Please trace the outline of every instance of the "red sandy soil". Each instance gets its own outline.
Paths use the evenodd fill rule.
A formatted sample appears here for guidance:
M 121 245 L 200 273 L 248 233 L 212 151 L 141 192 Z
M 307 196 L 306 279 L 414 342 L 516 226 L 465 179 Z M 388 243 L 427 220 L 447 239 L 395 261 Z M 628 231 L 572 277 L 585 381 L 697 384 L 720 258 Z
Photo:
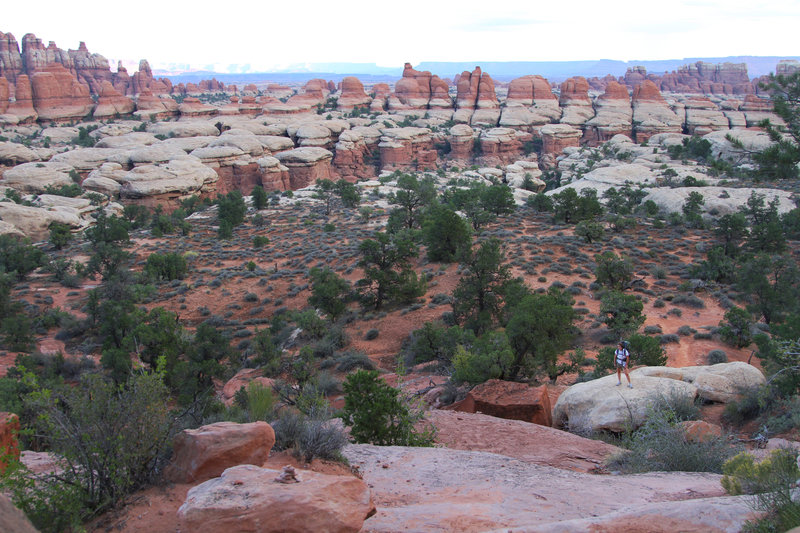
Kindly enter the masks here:
M 191 236 L 166 235 L 162 239 L 134 234 L 130 250 L 136 255 L 135 268 L 140 268 L 149 252 L 197 252 L 180 292 L 171 283 L 159 286 L 160 295 L 147 308 L 161 306 L 177 313 L 184 326 L 190 329 L 213 315 L 243 322 L 256 317 L 270 317 L 278 308 L 303 309 L 311 292 L 307 288 L 290 297 L 291 287 L 310 283 L 304 271 L 313 266 L 330 266 L 352 283 L 361 277 L 361 270 L 355 266 L 359 256 L 316 256 L 307 261 L 310 251 L 356 246 L 368 233 L 362 221 L 335 214 L 328 219 L 338 230 L 324 234 L 320 229 L 326 220 L 314 214 L 308 205 L 272 209 L 264 213 L 269 224 L 259 229 L 249 224 L 236 229 L 236 240 L 217 242 L 212 221 L 194 220 Z M 630 249 L 607 241 L 597 250 L 572 237 L 572 228 L 552 229 L 548 218 L 525 211 L 527 218 L 518 213 L 489 227 L 488 232 L 505 232 L 506 252 L 514 276 L 522 276 L 531 289 L 546 288 L 557 281 L 569 286 L 579 280 L 586 287 L 595 280 L 590 268 L 593 255 L 609 249 L 626 255 Z M 417 309 L 392 307 L 363 314 L 345 327 L 351 341 L 349 349 L 363 351 L 383 370 L 391 372 L 396 367 L 396 357 L 409 333 L 452 309 L 448 304 L 436 305 L 429 303 L 436 294 L 451 294 L 459 279 L 458 266 L 425 262 L 424 251 L 415 264 L 418 273 L 429 272 L 428 292 Z M 664 264 L 665 259 L 655 250 L 647 257 L 639 257 L 636 273 L 655 294 L 645 296 L 646 325 L 659 325 L 665 334 L 674 333 L 685 324 L 703 333 L 703 326 L 718 327 L 725 311 L 709 292 L 696 292 L 706 305 L 699 310 L 666 302 L 666 307 L 654 308 L 653 301 L 664 296 L 681 294 L 677 286 L 685 280 L 666 272 L 665 285 L 655 285 L 658 280 L 648 273 L 652 266 Z M 93 523 L 89 531 L 131 531 L 176 532 L 175 514 L 190 487 L 186 484 L 151 488 L 135 495 L 121 512 L 110 513 Z M 51 280 L 49 274 L 35 274 L 28 281 L 29 288 L 16 296 L 43 307 L 59 307 L 82 318 L 81 306 L 85 304 L 87 291 L 99 282 L 90 280 L 78 289 L 68 289 Z M 718 340 L 698 340 L 691 335 L 680 337 L 680 343 L 666 345 L 669 367 L 705 364 L 708 351 L 723 348 L 730 361 L 750 361 L 751 348 L 734 349 Z M 603 346 L 598 340 L 605 328 L 588 315 L 597 313 L 600 305 L 587 287 L 575 296 L 576 306 L 590 310 L 576 323 L 583 333 L 579 342 L 590 358 Z M 689 265 L 703 258 L 693 244 L 713 238 L 709 232 L 699 235 L 690 230 L 683 236 L 674 236 L 671 257 Z M 666 231 L 641 226 L 620 236 L 630 242 L 637 238 L 640 251 L 668 242 Z M 37 349 L 46 353 L 62 352 L 67 357 L 81 357 L 74 346 L 55 340 L 56 329 L 37 339 Z M 571 256 L 569 266 L 583 268 L 583 275 L 544 270 L 570 255 L 566 247 L 576 248 L 590 258 L 582 263 Z M 210 283 L 222 270 L 241 275 L 250 259 L 256 264 L 256 276 L 233 275 L 215 288 Z M 576 378 L 569 375 L 560 377 L 556 386 L 550 387 L 553 403 L 562 389 Z M 0 352 L 0 376 L 14 363 L 15 354 Z M 528 275 L 516 261 L 529 262 L 544 256 L 548 261 L 535 265 L 535 273 Z M 253 235 L 267 235 L 271 243 L 262 249 L 252 248 Z M 277 468 L 293 461 L 284 454 L 270 458 L 269 465 Z M 709 421 L 719 422 L 720 406 L 710 406 L 704 411 Z M 310 465 L 313 470 L 347 470 L 343 466 L 318 463 Z M 86 252 L 76 246 L 64 256 L 76 259 Z M 376 339 L 368 341 L 363 338 L 371 328 L 380 331 Z M 246 302 L 245 293 L 256 293 L 258 302 Z M 293 271 L 291 277 L 271 278 L 272 274 Z M 266 251 L 284 253 L 285 257 L 266 257 Z M 675 306 L 681 310 L 682 316 L 666 313 Z M 251 332 L 269 325 L 246 325 Z M 42 303 L 46 295 L 54 299 L 48 306 Z M 533 243 L 521 242 L 521 238 L 537 238 Z M 260 306 L 263 310 L 253 315 L 251 310 Z M 547 240 L 563 234 L 560 241 Z M 350 309 L 359 310 L 355 302 Z

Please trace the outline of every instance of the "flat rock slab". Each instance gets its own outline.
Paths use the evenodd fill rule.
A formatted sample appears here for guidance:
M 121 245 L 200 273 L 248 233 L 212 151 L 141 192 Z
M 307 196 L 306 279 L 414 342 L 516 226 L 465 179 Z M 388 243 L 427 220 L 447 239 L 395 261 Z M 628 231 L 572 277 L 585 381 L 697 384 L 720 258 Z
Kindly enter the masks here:
M 343 452 L 352 466 L 358 467 L 364 479 L 370 486 L 377 509 L 376 515 L 366 520 L 362 532 L 432 531 L 460 531 L 465 532 L 540 526 L 552 523 L 600 516 L 648 504 L 686 500 L 724 497 L 719 475 L 702 473 L 655 473 L 619 476 L 584 474 L 533 464 L 497 454 L 435 448 L 381 447 L 369 445 L 348 445 Z M 686 515 L 686 520 L 695 523 L 696 510 Z
M 445 410 L 433 410 L 428 412 L 427 418 L 437 429 L 436 442 L 452 449 L 471 451 L 482 451 L 500 454 L 526 462 L 580 472 L 588 472 L 601 466 L 606 458 L 623 450 L 617 447 L 598 440 L 589 439 L 563 431 L 533 423 L 516 420 L 501 419 L 489 415 Z

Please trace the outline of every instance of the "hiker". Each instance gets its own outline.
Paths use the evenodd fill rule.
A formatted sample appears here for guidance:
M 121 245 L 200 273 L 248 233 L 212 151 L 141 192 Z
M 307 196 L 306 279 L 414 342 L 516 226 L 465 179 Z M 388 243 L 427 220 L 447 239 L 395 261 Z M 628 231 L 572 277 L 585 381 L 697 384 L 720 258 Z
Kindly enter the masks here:
M 629 352 L 626 348 L 624 342 L 620 342 L 617 349 L 615 351 L 615 364 L 618 381 L 617 386 L 621 386 L 621 371 L 624 371 L 626 377 L 628 382 L 628 388 L 632 388 L 631 380 L 628 369 L 628 364 L 630 356 Z

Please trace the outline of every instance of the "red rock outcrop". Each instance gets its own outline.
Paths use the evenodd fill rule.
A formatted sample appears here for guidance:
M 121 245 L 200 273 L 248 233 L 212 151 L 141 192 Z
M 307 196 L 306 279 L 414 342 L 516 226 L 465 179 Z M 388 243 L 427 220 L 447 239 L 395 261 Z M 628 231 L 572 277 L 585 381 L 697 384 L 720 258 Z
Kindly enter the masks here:
M 373 86 L 372 93 L 372 101 L 370 105 L 370 111 L 375 112 L 382 112 L 387 108 L 388 104 L 387 100 L 391 93 L 390 87 L 385 83 L 378 83 Z
M 435 167 L 438 154 L 434 148 L 432 135 L 430 130 L 426 128 L 405 127 L 403 128 L 388 128 L 383 130 L 379 145 L 381 168 L 386 169 L 405 169 L 409 168 L 422 169 Z
M 618 82 L 612 80 L 607 83 L 604 94 L 597 98 L 595 105 L 596 116 L 584 124 L 584 133 L 583 142 L 593 146 L 597 146 L 611 139 L 614 135 L 621 134 L 631 137 L 632 117 L 633 112 L 627 88 Z
M 5 114 L 8 108 L 10 95 L 9 83 L 7 79 L 3 77 L 0 77 L 0 114 Z
M 32 90 L 30 81 L 27 75 L 22 74 L 17 77 L 15 88 L 15 100 L 8 105 L 7 113 L 17 116 L 20 123 L 34 122 L 39 117 L 33 106 Z
M 480 160 L 484 166 L 503 165 L 519 159 L 522 155 L 523 140 L 531 140 L 531 134 L 519 134 L 516 130 L 509 128 L 498 128 L 482 130 L 479 138 L 480 146 Z M 527 135 L 527 138 L 522 136 Z
M 634 134 L 636 142 L 644 142 L 653 135 L 661 133 L 682 133 L 683 117 L 679 117 L 669 106 L 654 83 L 649 80 L 645 80 L 634 88 L 633 99 L 633 110 Z
M 274 154 L 280 163 L 288 169 L 289 179 L 289 189 L 295 190 L 307 187 L 313 184 L 319 179 L 332 179 L 331 162 L 333 155 L 330 151 L 320 147 L 306 146 Z
M 560 122 L 576 126 L 582 126 L 595 115 L 591 100 L 588 95 L 589 85 L 585 78 L 580 76 L 567 79 L 561 85 L 559 103 L 562 108 L 563 112 Z
M 226 469 L 238 465 L 247 464 L 261 466 L 267 459 L 270 451 L 275 442 L 275 435 L 271 426 L 265 422 L 239 424 L 232 422 L 221 422 L 208 425 L 195 429 L 185 430 L 176 436 L 173 445 L 173 459 L 167 470 L 167 475 L 172 481 L 182 483 L 200 482 L 219 476 Z
M 91 93 L 99 95 L 102 91 L 103 83 L 112 81 L 113 76 L 107 59 L 99 54 L 93 54 L 89 52 L 85 42 L 81 41 L 77 50 L 68 50 L 68 54 L 73 64 L 73 73 L 79 81 L 89 87 Z
M 259 159 L 257 162 L 259 166 L 259 171 L 261 175 L 261 184 L 264 189 L 268 191 L 274 191 L 272 190 L 282 191 L 291 189 L 291 184 L 288 167 L 284 166 L 276 157 L 268 156 Z
M 366 106 L 371 102 L 371 98 L 365 93 L 363 85 L 358 78 L 349 76 L 342 79 L 340 86 L 340 95 L 337 101 L 337 108 L 341 110 L 351 110 L 357 106 Z
M 100 89 L 97 105 L 94 110 L 93 115 L 95 119 L 104 119 L 113 117 L 119 115 L 126 115 L 132 113 L 137 107 L 131 99 L 120 94 L 109 81 L 104 81 Z
M 194 97 L 185 97 L 178 107 L 181 117 L 194 117 L 213 116 L 217 114 L 217 108 L 206 104 Z
M 548 124 L 541 127 L 539 132 L 543 141 L 542 156 L 542 163 L 546 165 L 550 164 L 559 155 L 563 152 L 564 148 L 574 146 L 579 146 L 582 135 L 581 131 L 567 124 Z
M 450 128 L 448 141 L 450 145 L 450 151 L 447 157 L 452 160 L 464 161 L 468 161 L 472 159 L 473 149 L 475 138 L 475 133 L 472 127 L 465 124 L 458 124 Z
M 20 456 L 18 437 L 20 429 L 20 424 L 18 416 L 12 413 L 4 412 L 0 414 L 0 473 L 4 472 L 8 465 L 6 460 L 18 460 Z
M 455 409 L 472 413 L 479 412 L 500 418 L 526 421 L 546 426 L 552 426 L 551 408 L 546 386 L 532 387 L 527 384 L 492 379 L 472 389 L 465 400 Z
M 143 59 L 140 61 L 138 71 L 131 76 L 131 82 L 128 91 L 125 95 L 137 95 L 147 90 L 154 95 L 166 94 L 170 94 L 172 90 L 172 82 L 167 78 L 163 78 L 157 79 L 153 78 L 152 71 L 147 60 Z
M 464 71 L 459 77 L 457 84 L 457 95 L 456 100 L 457 110 L 453 118 L 457 122 L 470 123 L 474 125 L 488 126 L 492 127 L 497 125 L 500 118 L 499 104 L 496 95 L 494 82 L 488 74 L 482 72 L 480 67 L 476 67 L 472 72 Z
M 0 32 L 0 76 L 6 79 L 11 85 L 15 84 L 17 78 L 23 71 L 23 63 L 18 44 L 13 34 Z
M 395 85 L 394 98 L 390 98 L 389 102 L 389 106 L 391 110 L 423 109 L 427 109 L 431 94 L 431 80 L 432 74 L 428 71 L 417 71 L 412 67 L 410 63 L 405 63 L 402 77 Z
M 51 64 L 42 71 L 36 72 L 31 79 L 31 83 L 33 94 L 33 104 L 38 114 L 40 120 L 57 122 L 81 120 L 90 114 L 94 106 L 88 86 L 79 83 L 73 75 L 61 65 Z
M 335 146 L 335 154 L 333 160 L 333 165 L 341 177 L 349 181 L 354 182 L 360 179 L 369 179 L 375 176 L 375 167 L 372 163 L 373 152 L 367 145 L 363 137 L 360 133 L 349 130 L 346 130 L 341 133 Z
M 147 120 L 152 118 L 161 119 L 177 116 L 179 112 L 178 107 L 178 103 L 173 99 L 168 97 L 164 98 L 153 95 L 148 89 L 138 95 L 136 102 L 137 109 L 135 113 L 139 118 Z
M 561 118 L 562 112 L 558 100 L 552 91 L 549 82 L 543 77 L 530 75 L 514 79 L 509 83 L 508 94 L 499 122 L 500 126 L 521 129 L 527 129 L 532 126 L 538 126 L 557 121 Z
M 330 92 L 326 81 L 322 79 L 312 79 L 307 82 L 302 93 L 291 96 L 286 103 L 290 105 L 308 108 L 312 107 L 318 104 L 322 104 Z

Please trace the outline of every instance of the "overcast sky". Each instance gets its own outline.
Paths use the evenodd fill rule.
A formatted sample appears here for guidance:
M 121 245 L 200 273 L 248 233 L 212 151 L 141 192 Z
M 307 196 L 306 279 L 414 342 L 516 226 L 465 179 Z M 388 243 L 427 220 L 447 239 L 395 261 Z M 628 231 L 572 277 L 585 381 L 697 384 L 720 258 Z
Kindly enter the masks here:
M 298 64 L 328 62 L 360 62 L 400 68 L 406 60 L 415 65 L 422 61 L 538 61 L 614 59 L 619 60 L 646 60 L 745 55 L 800 56 L 800 0 L 771 0 L 761 3 L 750 0 L 673 0 L 658 3 L 639 0 L 572 1 L 546 0 L 404 0 L 397 2 L 374 0 L 282 0 L 189 2 L 141 0 L 131 2 L 39 0 L 30 4 L 21 1 L 5 2 L 0 15 L 0 31 L 13 33 L 19 42 L 25 33 L 33 33 L 46 43 L 53 40 L 62 49 L 76 48 L 82 39 L 91 50 L 115 62 L 121 59 L 131 66 L 146 57 L 154 69 L 179 65 L 219 71 L 264 71 Z

